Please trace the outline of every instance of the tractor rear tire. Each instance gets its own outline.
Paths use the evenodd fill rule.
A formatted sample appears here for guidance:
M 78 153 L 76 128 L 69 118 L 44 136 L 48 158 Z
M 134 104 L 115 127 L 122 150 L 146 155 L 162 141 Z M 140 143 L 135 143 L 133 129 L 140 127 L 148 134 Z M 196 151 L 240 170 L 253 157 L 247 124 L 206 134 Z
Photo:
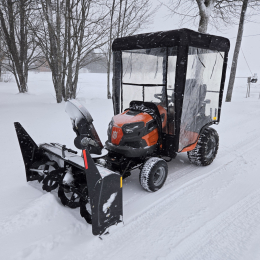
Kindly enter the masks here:
M 145 162 L 143 167 L 140 173 L 139 180 L 142 187 L 146 190 L 150 192 L 154 192 L 160 189 L 164 184 L 166 180 L 168 172 L 168 166 L 165 160 L 162 159 L 157 157 L 152 157 Z
M 211 164 L 215 158 L 217 154 L 219 145 L 219 137 L 217 132 L 215 129 L 208 127 L 209 128 L 205 128 L 199 138 L 196 146 L 193 150 L 188 152 L 188 157 L 191 163 L 192 163 L 198 166 L 206 166 Z

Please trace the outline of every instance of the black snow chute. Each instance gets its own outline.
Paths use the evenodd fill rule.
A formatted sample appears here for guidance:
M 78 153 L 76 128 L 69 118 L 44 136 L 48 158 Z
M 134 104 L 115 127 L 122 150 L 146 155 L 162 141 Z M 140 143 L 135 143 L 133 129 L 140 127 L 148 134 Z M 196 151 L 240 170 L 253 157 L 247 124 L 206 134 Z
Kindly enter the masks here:
M 86 108 L 76 100 L 70 100 L 66 102 L 66 106 L 65 110 L 70 117 L 72 124 L 73 129 L 77 136 L 74 141 L 75 146 L 79 149 L 82 149 L 81 144 L 81 140 L 85 137 L 91 138 L 93 141 L 94 145 L 90 145 L 89 144 L 88 149 L 91 154 L 98 154 L 100 155 L 103 148 L 103 145 L 97 133 L 93 124 L 93 119 L 92 117 Z

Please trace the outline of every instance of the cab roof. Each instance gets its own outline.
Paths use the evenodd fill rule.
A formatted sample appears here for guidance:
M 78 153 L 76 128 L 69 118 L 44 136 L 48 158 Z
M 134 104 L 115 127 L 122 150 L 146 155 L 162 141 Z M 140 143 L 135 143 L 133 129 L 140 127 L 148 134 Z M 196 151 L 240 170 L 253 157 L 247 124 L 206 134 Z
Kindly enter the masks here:
M 113 51 L 129 50 L 136 49 L 144 49 L 165 47 L 182 46 L 189 46 L 220 51 L 229 51 L 230 45 L 230 41 L 226 38 L 218 36 L 207 34 L 200 33 L 189 29 L 179 29 L 177 30 L 165 31 L 161 31 L 152 33 L 138 34 L 137 35 L 120 38 L 115 39 L 112 46 Z

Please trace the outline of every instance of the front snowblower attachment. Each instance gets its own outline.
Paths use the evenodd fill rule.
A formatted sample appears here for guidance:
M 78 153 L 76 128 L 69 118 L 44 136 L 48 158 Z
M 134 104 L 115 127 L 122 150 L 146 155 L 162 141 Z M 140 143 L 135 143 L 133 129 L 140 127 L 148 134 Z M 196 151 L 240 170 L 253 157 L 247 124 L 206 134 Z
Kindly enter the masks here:
M 102 154 L 102 145 L 92 123 L 93 119 L 86 116 L 86 111 L 77 110 L 77 103 L 71 102 L 69 106 L 74 109 L 75 114 L 73 118 L 70 116 L 74 124 L 73 127 L 76 131 L 78 140 L 74 141 L 82 148 L 82 156 L 77 155 L 77 152 L 65 147 L 67 146 L 54 143 L 37 145 L 25 130 L 18 122 L 14 123 L 25 166 L 27 181 L 38 181 L 47 192 L 58 190 L 58 195 L 63 205 L 73 208 L 79 207 L 81 216 L 90 224 L 92 224 L 92 233 L 95 235 L 101 235 L 112 225 L 122 222 L 122 179 L 121 175 L 93 162 L 90 151 L 96 154 Z M 85 129 L 89 129 L 82 132 L 80 128 L 83 124 Z

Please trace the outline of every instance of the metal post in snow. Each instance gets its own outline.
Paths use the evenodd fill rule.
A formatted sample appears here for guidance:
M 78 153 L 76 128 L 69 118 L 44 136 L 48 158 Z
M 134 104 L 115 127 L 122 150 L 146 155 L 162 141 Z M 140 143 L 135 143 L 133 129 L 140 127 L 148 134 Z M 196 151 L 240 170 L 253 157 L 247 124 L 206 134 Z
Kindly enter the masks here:
M 246 98 L 249 97 L 250 97 L 250 87 L 251 77 L 248 77 L 247 80 L 247 84 L 248 82 L 247 87 L 247 93 Z

